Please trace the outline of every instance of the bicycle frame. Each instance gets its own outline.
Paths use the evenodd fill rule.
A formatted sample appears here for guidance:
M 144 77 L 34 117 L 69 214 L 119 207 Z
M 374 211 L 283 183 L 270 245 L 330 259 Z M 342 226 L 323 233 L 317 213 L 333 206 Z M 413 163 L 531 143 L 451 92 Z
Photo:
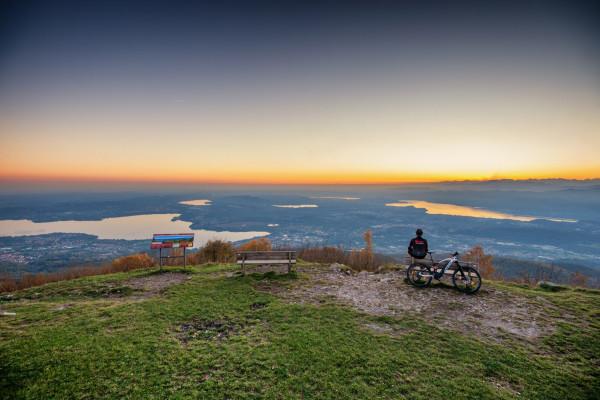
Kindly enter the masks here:
M 440 280 L 446 273 L 452 265 L 456 263 L 455 271 L 452 274 L 452 281 L 455 287 L 461 292 L 468 294 L 472 294 L 479 290 L 482 280 L 480 274 L 474 267 L 468 266 L 461 266 L 458 260 L 458 252 L 454 252 L 451 257 L 443 259 L 436 263 L 433 260 L 432 252 L 428 252 L 431 260 L 432 268 L 427 265 L 417 261 L 408 266 L 406 273 L 408 281 L 413 285 L 417 287 L 423 287 L 428 286 L 433 278 Z
M 438 261 L 437 263 L 433 261 L 432 253 L 428 252 L 430 256 L 433 270 L 439 265 L 447 262 L 447 264 L 443 267 L 441 271 L 437 272 L 434 272 L 433 275 L 418 274 L 422 277 L 431 277 L 437 279 L 443 276 L 448 269 L 449 269 L 452 264 L 456 262 L 457 268 L 461 270 L 462 274 L 462 269 L 460 265 L 456 254 L 448 258 Z

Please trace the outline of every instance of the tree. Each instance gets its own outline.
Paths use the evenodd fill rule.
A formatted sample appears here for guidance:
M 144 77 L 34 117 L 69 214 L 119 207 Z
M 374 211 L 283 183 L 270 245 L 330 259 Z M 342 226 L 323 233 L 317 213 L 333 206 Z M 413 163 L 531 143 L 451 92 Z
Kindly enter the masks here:
M 361 250 L 353 250 L 350 255 L 350 259 L 349 262 L 351 267 L 356 270 L 374 271 L 374 257 L 372 239 L 372 234 L 370 229 L 369 229 L 363 233 L 363 239 L 365 242 L 365 247 Z
M 464 257 L 465 261 L 470 262 L 476 263 L 482 278 L 486 279 L 490 279 L 495 277 L 495 269 L 491 261 L 493 257 L 492 255 L 486 255 L 482 247 L 480 246 L 474 246 L 471 250 L 466 253 Z
M 225 241 L 218 239 L 214 239 L 206 242 L 205 246 L 201 249 L 202 259 L 206 262 L 218 262 L 223 263 L 230 262 L 234 262 L 236 253 L 234 247 L 231 242 Z
M 570 285 L 575 287 L 588 288 L 589 286 L 588 281 L 588 277 L 577 270 L 571 274 L 570 281 Z
M 363 235 L 363 239 L 365 242 L 365 247 L 363 250 L 364 256 L 364 260 L 367 270 L 372 270 L 374 265 L 374 259 L 372 239 L 372 233 L 370 229 L 366 230 Z

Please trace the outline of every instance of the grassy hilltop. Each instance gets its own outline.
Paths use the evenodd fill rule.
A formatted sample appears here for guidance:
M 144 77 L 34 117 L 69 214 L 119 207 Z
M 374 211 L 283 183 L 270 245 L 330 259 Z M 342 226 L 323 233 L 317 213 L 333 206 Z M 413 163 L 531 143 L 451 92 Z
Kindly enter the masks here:
M 534 288 L 508 283 L 486 281 L 477 295 L 464 295 L 444 283 L 420 290 L 405 283 L 402 267 L 378 274 L 349 274 L 326 265 L 300 263 L 292 274 L 275 274 L 269 269 L 256 268 L 253 274 L 240 276 L 236 265 L 222 264 L 183 268 L 169 267 L 160 272 L 157 268 L 83 278 L 36 287 L 0 297 L 0 399 L 100 398 L 165 399 L 281 398 L 354 399 L 480 399 L 514 398 L 541 399 L 596 399 L 600 397 L 600 291 L 565 288 Z

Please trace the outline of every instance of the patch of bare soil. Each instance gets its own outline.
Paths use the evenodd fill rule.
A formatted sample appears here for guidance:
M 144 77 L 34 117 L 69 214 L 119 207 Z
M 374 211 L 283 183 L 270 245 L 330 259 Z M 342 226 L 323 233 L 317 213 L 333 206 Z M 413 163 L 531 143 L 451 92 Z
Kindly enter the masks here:
M 51 311 L 60 311 L 73 307 L 74 303 L 68 303 L 66 304 L 61 304 L 51 309 Z
M 200 340 L 209 341 L 215 339 L 220 341 L 238 332 L 237 328 L 232 322 L 226 321 L 198 321 L 196 322 L 192 322 L 179 326 L 179 333 L 177 337 L 184 345 L 193 340 Z
M 497 290 L 484 284 L 476 294 L 470 295 L 463 294 L 454 288 L 450 277 L 444 277 L 441 284 L 436 281 L 426 288 L 417 288 L 405 282 L 406 273 L 405 269 L 397 270 L 381 274 L 368 273 L 348 274 L 335 267 L 302 266 L 297 268 L 298 272 L 307 272 L 311 279 L 299 280 L 297 284 L 283 290 L 279 284 L 271 290 L 267 284 L 256 285 L 256 289 L 270 292 L 291 302 L 299 304 L 313 304 L 317 305 L 332 301 L 349 306 L 359 311 L 374 315 L 387 315 L 401 317 L 406 313 L 417 315 L 433 323 L 443 329 L 457 330 L 472 334 L 484 340 L 502 341 L 507 335 L 530 341 L 553 331 L 545 309 L 551 305 L 542 297 L 530 298 Z
M 192 278 L 188 275 L 183 273 L 171 272 L 170 273 L 158 274 L 145 277 L 135 278 L 122 283 L 125 286 L 129 286 L 137 292 L 129 298 L 131 299 L 138 300 L 145 300 L 154 297 L 163 293 L 165 288 L 167 287 L 187 281 Z

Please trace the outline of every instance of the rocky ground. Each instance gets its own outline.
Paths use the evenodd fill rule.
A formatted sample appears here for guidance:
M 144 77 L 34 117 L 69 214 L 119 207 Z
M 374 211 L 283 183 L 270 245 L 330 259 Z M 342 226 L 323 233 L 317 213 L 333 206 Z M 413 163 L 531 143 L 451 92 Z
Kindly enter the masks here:
M 445 276 L 441 282 L 434 281 L 429 287 L 415 288 L 405 280 L 406 272 L 405 268 L 396 268 L 384 273 L 374 273 L 364 272 L 356 274 L 338 266 L 302 265 L 295 268 L 300 275 L 300 279 L 283 283 L 278 280 L 262 279 L 255 284 L 255 290 L 268 292 L 289 303 L 320 305 L 330 302 L 341 304 L 371 315 L 387 315 L 400 318 L 406 314 L 412 314 L 423 318 L 441 329 L 458 330 L 485 340 L 500 342 L 509 337 L 527 341 L 534 341 L 539 337 L 553 332 L 556 321 L 569 319 L 569 315 L 560 312 L 543 296 L 524 296 L 511 292 L 499 290 L 485 282 L 477 293 L 470 295 L 461 293 L 453 287 L 450 276 Z M 121 283 L 135 290 L 129 299 L 142 300 L 161 294 L 168 286 L 184 282 L 192 278 L 182 273 L 165 273 L 131 280 Z M 260 266 L 250 269 L 250 273 L 263 273 L 273 271 L 279 274 L 287 272 L 287 267 Z M 383 326 L 372 326 L 379 331 L 393 330 Z M 230 272 L 213 274 L 214 277 L 235 274 Z
M 349 306 L 359 311 L 374 315 L 387 315 L 399 317 L 409 313 L 422 317 L 440 328 L 462 331 L 486 340 L 501 341 L 508 335 L 521 339 L 531 341 L 554 330 L 552 322 L 557 318 L 548 312 L 555 307 L 547 300 L 540 296 L 527 297 L 498 290 L 484 283 L 476 294 L 469 295 L 461 293 L 453 287 L 450 276 L 443 277 L 441 283 L 434 280 L 431 286 L 424 288 L 416 288 L 406 282 L 406 269 L 400 268 L 384 273 L 349 273 L 335 266 L 326 267 L 318 266 L 301 266 L 296 269 L 309 279 L 299 279 L 296 285 L 286 285 L 276 282 L 262 282 L 256 285 L 257 290 L 268 291 L 285 300 L 294 303 L 319 305 L 328 302 L 335 302 Z M 255 272 L 264 272 L 273 268 L 259 268 Z M 386 327 L 378 327 L 379 331 Z

